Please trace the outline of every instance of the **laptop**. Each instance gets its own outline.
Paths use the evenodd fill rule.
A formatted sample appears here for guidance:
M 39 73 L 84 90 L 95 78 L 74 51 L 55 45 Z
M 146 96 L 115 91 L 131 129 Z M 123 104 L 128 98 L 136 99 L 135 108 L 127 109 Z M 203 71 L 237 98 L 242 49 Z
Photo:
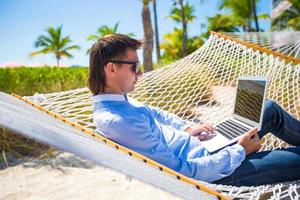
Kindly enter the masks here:
M 241 135 L 247 132 L 251 129 L 256 127 L 260 130 L 263 117 L 263 113 L 265 102 L 268 81 L 267 77 L 261 76 L 245 76 L 243 77 L 239 77 L 237 81 L 237 87 L 236 91 L 234 107 L 233 112 L 230 117 L 221 122 L 215 126 L 215 137 L 209 140 L 205 141 L 201 141 L 205 148 L 211 153 L 216 152 L 225 147 L 236 143 Z

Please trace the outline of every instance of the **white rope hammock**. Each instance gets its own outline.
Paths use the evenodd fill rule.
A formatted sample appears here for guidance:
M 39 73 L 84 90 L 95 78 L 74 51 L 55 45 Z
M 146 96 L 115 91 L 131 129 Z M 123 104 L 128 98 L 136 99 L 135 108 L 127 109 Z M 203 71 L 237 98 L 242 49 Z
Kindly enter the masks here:
M 275 101 L 296 118 L 300 120 L 300 62 L 296 59 L 266 51 L 250 44 L 238 42 L 231 38 L 214 33 L 202 47 L 190 55 L 176 62 L 162 68 L 144 74 L 140 80 L 135 91 L 128 96 L 176 114 L 191 123 L 206 122 L 216 123 L 229 116 L 233 108 L 234 87 L 238 76 L 255 76 L 263 75 L 269 77 L 268 98 Z M 235 187 L 202 183 L 188 178 L 169 170 L 145 157 L 139 154 L 136 158 L 144 161 L 144 168 L 148 170 L 147 166 L 157 167 L 163 171 L 163 177 L 171 176 L 176 177 L 176 181 L 192 185 L 190 190 L 202 191 L 195 196 L 184 191 L 180 190 L 172 184 L 162 183 L 159 187 L 172 192 L 186 199 L 207 199 L 205 195 L 223 199 L 227 197 L 234 198 L 261 199 L 259 198 L 273 199 L 284 198 L 293 199 L 300 198 L 300 182 L 284 183 L 254 187 Z M 80 89 L 47 94 L 36 94 L 30 97 L 20 98 L 35 103 L 36 111 L 41 110 L 57 118 L 60 122 L 51 121 L 52 128 L 67 123 L 80 130 L 78 134 L 83 136 L 85 133 L 109 144 L 109 140 L 104 139 L 94 132 L 94 126 L 92 118 L 92 101 L 91 94 L 87 88 Z M 289 145 L 268 134 L 261 150 L 268 150 Z M 113 156 L 107 158 L 96 152 L 98 162 L 131 175 L 129 172 L 134 172 L 134 164 L 127 168 L 128 172 L 118 169 L 114 165 L 110 166 L 111 162 L 117 157 Z M 110 143 L 115 148 L 111 151 L 120 157 L 128 157 L 124 152 L 131 154 L 126 150 L 122 150 L 123 146 Z M 62 144 L 49 142 L 50 138 L 38 138 L 20 128 L 18 132 L 62 148 Z M 144 180 L 147 173 L 137 173 L 134 177 Z M 75 151 L 75 153 L 87 158 L 85 149 Z M 5 127 L 14 128 L 6 122 L 2 122 L 0 117 L 0 125 Z M 74 153 L 74 145 L 63 149 Z M 155 180 L 150 180 L 149 183 L 158 186 Z M 48 122 L 45 117 L 40 116 L 41 121 Z M 215 193 L 215 189 L 222 194 Z M 5 100 L 0 97 L 0 102 Z M 54 135 L 50 136 L 53 140 Z M 6 114 L 10 113 L 9 109 Z

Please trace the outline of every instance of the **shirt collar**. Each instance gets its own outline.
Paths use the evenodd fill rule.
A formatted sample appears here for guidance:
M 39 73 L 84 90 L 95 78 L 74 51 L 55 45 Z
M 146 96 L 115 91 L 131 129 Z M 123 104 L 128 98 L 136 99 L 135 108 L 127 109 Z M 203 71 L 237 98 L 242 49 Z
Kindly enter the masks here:
M 120 94 L 104 94 L 94 95 L 92 96 L 95 102 L 102 101 L 128 101 L 126 92 L 124 95 Z

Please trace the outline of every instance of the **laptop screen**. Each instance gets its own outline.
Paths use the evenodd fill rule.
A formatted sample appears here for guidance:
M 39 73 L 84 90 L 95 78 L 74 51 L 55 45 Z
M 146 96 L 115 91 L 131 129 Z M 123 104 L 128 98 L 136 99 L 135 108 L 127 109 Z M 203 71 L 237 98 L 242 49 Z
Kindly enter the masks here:
M 238 83 L 237 93 L 236 97 L 236 101 L 234 109 L 234 114 L 235 114 L 258 123 L 260 122 L 260 117 L 262 109 L 264 94 L 265 89 L 266 85 L 266 81 L 262 80 L 239 80 Z

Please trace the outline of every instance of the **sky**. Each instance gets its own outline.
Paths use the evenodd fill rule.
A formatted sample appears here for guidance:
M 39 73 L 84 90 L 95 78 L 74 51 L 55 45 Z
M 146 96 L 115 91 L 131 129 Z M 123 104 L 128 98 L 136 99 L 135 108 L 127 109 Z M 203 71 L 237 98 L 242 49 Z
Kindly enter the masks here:
M 39 36 L 46 33 L 45 29 L 51 26 L 56 27 L 62 25 L 62 32 L 63 36 L 69 35 L 73 43 L 81 47 L 81 51 L 70 51 L 74 57 L 70 59 L 64 57 L 61 61 L 62 65 L 69 66 L 75 65 L 88 66 L 88 56 L 86 52 L 93 43 L 87 40 L 88 35 L 95 34 L 98 28 L 104 25 L 113 26 L 120 21 L 119 30 L 120 33 L 134 33 L 137 39 L 143 39 L 143 29 L 141 16 L 142 6 L 141 0 L 48 0 L 0 0 L 0 66 L 10 63 L 14 63 L 26 65 L 38 65 L 42 64 L 55 65 L 56 61 L 54 55 L 41 55 L 34 57 L 29 57 L 30 52 L 37 51 L 33 44 Z M 207 23 L 207 17 L 212 16 L 220 12 L 218 8 L 220 0 L 188 0 L 190 4 L 194 5 L 195 9 L 196 20 L 188 26 L 188 32 L 189 36 L 199 35 L 206 30 L 201 28 L 201 24 Z M 167 18 L 170 13 L 172 4 L 172 0 L 157 0 L 158 23 L 159 29 L 160 41 L 162 41 L 164 35 L 180 25 Z M 258 13 L 265 13 L 270 14 L 271 3 L 270 0 L 262 0 L 258 5 Z M 270 26 L 269 20 L 261 20 L 260 25 L 265 31 L 269 30 Z M 142 59 L 141 50 L 139 52 L 140 61 Z M 153 56 L 154 62 L 156 57 L 154 51 Z M 150 5 L 151 16 L 152 14 L 152 5 Z

